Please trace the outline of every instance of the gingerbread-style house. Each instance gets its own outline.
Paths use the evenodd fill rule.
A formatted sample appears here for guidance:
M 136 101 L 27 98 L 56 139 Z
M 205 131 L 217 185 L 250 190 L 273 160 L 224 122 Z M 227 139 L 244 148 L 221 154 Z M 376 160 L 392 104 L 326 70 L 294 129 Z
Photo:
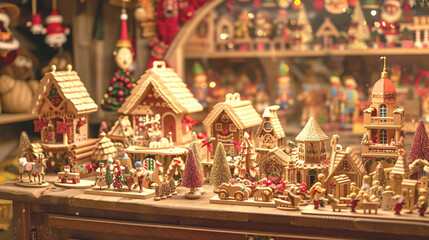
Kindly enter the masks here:
M 154 119 L 157 114 L 160 116 L 159 123 L 156 130 L 161 130 L 163 137 L 169 136 L 170 131 L 172 141 L 177 145 L 187 144 L 191 141 L 192 133 L 192 125 L 196 123 L 190 119 L 189 115 L 203 110 L 202 106 L 193 96 L 189 89 L 172 68 L 167 68 L 164 61 L 156 61 L 151 69 L 146 70 L 146 74 L 142 75 L 136 86 L 118 111 L 120 113 L 129 117 L 133 127 L 135 137 L 144 141 L 147 134 L 148 128 L 147 119 Z
M 91 154 L 96 139 L 88 139 L 88 115 L 93 112 L 97 111 L 98 107 L 90 96 L 76 71 L 72 71 L 72 66 L 68 65 L 66 71 L 57 71 L 54 64 L 51 72 L 46 73 L 43 79 L 41 80 L 32 100 L 29 110 L 30 114 L 37 114 L 38 118 L 34 122 L 35 132 L 41 132 L 41 145 L 44 152 L 56 162 L 53 166 L 49 160 L 48 169 L 63 170 L 63 165 L 71 165 L 71 172 L 80 172 L 83 177 L 92 171 Z
M 373 88 L 371 97 L 372 99 L 370 107 L 364 111 L 364 126 L 366 129 L 366 133 L 364 133 L 361 144 L 362 148 L 362 155 L 363 161 L 368 172 L 372 172 L 375 170 L 378 160 L 382 161 L 385 168 L 394 167 L 394 163 L 397 159 L 399 150 L 404 150 L 405 134 L 402 129 L 404 125 L 404 109 L 400 108 L 396 106 L 396 89 L 393 83 L 387 76 L 386 68 L 385 65 L 381 77 L 375 84 Z
M 256 132 L 255 137 L 259 145 L 258 147 L 260 150 L 267 149 L 267 151 L 276 147 L 283 148 L 283 142 L 285 135 L 283 128 L 277 115 L 277 111 L 280 107 L 276 105 L 272 106 L 266 108 L 262 115 L 262 122 L 259 126 Z
M 328 136 L 325 134 L 317 122 L 314 117 L 310 117 L 307 123 L 301 132 L 296 137 L 298 151 L 296 153 L 298 156 L 295 165 L 297 173 L 297 181 L 300 183 L 306 183 L 310 188 L 317 180 L 318 174 L 322 173 L 326 175 L 328 172 L 329 164 L 329 160 L 327 160 L 326 141 L 329 140 Z
M 98 107 L 90 96 L 76 71 L 72 71 L 71 65 L 68 66 L 68 70 L 64 71 L 57 71 L 54 64 L 51 72 L 46 73 L 44 77 L 41 81 L 35 93 L 29 109 L 30 114 L 38 114 L 38 119 L 34 121 L 35 129 L 36 132 L 41 132 L 42 143 L 57 144 L 61 143 L 65 145 L 85 141 L 88 139 L 88 122 L 87 118 L 89 114 L 97 111 Z
M 125 146 L 129 144 L 133 141 L 134 133 L 131 123 L 129 120 L 128 116 L 119 116 L 119 117 L 110 130 L 106 136 L 111 140 L 116 142 L 120 142 L 124 144 Z
M 290 164 L 292 161 L 291 156 L 287 154 L 283 151 L 277 147 L 258 157 L 256 161 L 258 162 L 261 178 L 268 178 L 268 176 L 278 177 L 289 182 L 294 182 L 295 176 L 294 166 Z
M 234 144 L 243 142 L 243 138 L 244 132 L 247 132 L 253 141 L 252 128 L 262 123 L 262 119 L 253 107 L 251 102 L 247 100 L 241 100 L 239 93 L 233 94 L 227 94 L 225 102 L 221 102 L 215 105 L 212 110 L 203 121 L 203 123 L 207 130 L 208 138 L 213 137 L 216 139 L 211 144 L 213 150 L 208 153 L 208 160 L 214 157 L 214 155 L 218 142 L 222 142 L 228 155 L 232 157 L 240 155 L 238 149 Z
M 341 190 L 336 189 L 339 187 L 337 183 L 339 182 L 336 177 L 341 175 L 345 175 L 351 182 L 355 182 L 357 187 L 362 185 L 362 179 L 366 172 L 361 159 L 352 149 L 350 146 L 345 149 L 338 143 L 339 135 L 334 135 L 331 141 L 332 153 L 331 151 L 329 172 L 327 177 L 325 181 L 328 193 L 334 193 Z

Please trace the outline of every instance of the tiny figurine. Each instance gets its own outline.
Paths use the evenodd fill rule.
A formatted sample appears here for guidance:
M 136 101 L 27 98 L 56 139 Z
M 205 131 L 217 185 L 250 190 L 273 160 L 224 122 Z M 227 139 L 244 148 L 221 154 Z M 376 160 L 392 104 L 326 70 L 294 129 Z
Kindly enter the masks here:
M 100 161 L 98 169 L 96 171 L 99 175 L 97 177 L 95 182 L 95 186 L 100 187 L 101 190 L 103 188 L 101 187 L 107 186 L 105 179 L 105 173 L 106 171 L 104 167 L 104 163 Z
M 173 195 L 177 195 L 176 184 L 173 178 L 172 179 L 171 178 L 169 182 L 170 186 L 171 194 Z
M 193 93 L 195 97 L 201 105 L 205 108 L 207 107 L 208 102 L 210 102 L 209 95 L 207 79 L 207 75 L 203 67 L 199 62 L 195 62 L 193 66 L 194 82 L 194 88 Z
M 333 211 L 338 210 L 340 213 L 342 209 L 347 209 L 347 204 L 345 203 L 340 203 L 340 200 L 339 200 L 332 195 L 333 194 L 328 194 L 328 201 L 331 206 Z
M 48 17 L 46 17 L 46 24 L 47 22 L 46 32 L 45 43 L 49 45 L 52 48 L 61 48 L 67 41 L 67 37 L 70 33 L 70 29 L 65 27 L 62 25 L 63 21 L 63 17 L 62 16 L 58 14 L 57 10 L 54 8 L 54 9 Z
M 340 78 L 334 74 L 334 75 L 330 77 L 330 79 L 331 87 L 327 97 L 327 103 L 329 110 L 329 118 L 331 122 L 337 121 L 339 119 L 340 111 L 340 105 L 342 93 L 342 89 L 341 82 Z
M 105 170 L 105 178 L 106 184 L 109 190 L 111 188 L 109 187 L 113 184 L 114 180 L 113 173 L 112 171 L 114 170 L 113 164 L 113 160 L 114 159 L 110 158 L 107 160 L 107 164 Z
M 143 185 L 144 170 L 142 168 L 142 163 L 140 161 L 136 161 L 135 166 L 135 176 L 137 179 L 137 183 L 139 187 L 139 193 L 143 192 L 143 188 L 142 183 Z
M 282 9 L 281 9 L 277 11 L 277 19 L 276 17 L 273 21 L 275 25 L 275 29 L 274 38 L 276 39 L 283 40 L 286 42 L 290 42 L 291 35 L 291 31 L 288 26 L 287 11 L 288 10 Z
M 182 185 L 185 187 L 190 188 L 190 191 L 184 195 L 186 198 L 193 199 L 200 198 L 201 194 L 201 193 L 197 191 L 197 187 L 198 188 L 202 186 L 202 178 L 198 168 L 197 160 L 192 149 L 189 149 L 188 154 L 186 161 L 185 168 L 183 176 L 183 180 Z
M 382 210 L 387 211 L 389 211 L 393 209 L 395 202 L 393 199 L 393 197 L 397 194 L 393 191 L 391 186 L 386 186 L 385 190 L 382 194 L 381 202 L 382 202 L 381 206 Z
M 80 178 L 79 173 L 70 173 L 70 166 L 66 165 L 65 167 L 64 165 L 64 171 L 62 172 L 57 173 L 59 179 L 61 183 L 65 183 L 69 181 L 70 179 L 72 184 L 76 184 L 80 182 Z
M 355 210 L 359 201 L 361 201 L 357 198 L 357 194 L 353 192 L 350 195 L 351 200 L 350 202 L 351 208 L 351 212 L 356 212 L 356 210 Z
M 156 184 L 154 184 L 155 191 L 154 200 L 157 201 L 161 200 L 161 192 L 160 185 Z
M 415 208 L 418 209 L 419 215 L 420 216 L 424 217 L 424 215 L 427 209 L 427 201 L 426 196 L 420 196 L 417 203 L 415 204 Z
M 342 101 L 343 105 L 342 109 L 342 113 L 345 117 L 346 118 L 346 122 L 352 122 L 357 117 L 358 113 L 356 110 L 356 106 L 358 102 L 358 93 L 356 89 L 356 83 L 353 77 L 348 77 L 345 81 L 345 87 L 344 91 L 342 95 Z
M 278 88 L 276 102 L 280 107 L 282 109 L 288 109 L 293 105 L 294 101 L 290 82 L 291 80 L 289 72 L 289 67 L 286 63 L 282 61 L 279 65 L 278 73 L 277 78 L 278 84 Z
M 320 206 L 322 196 L 325 192 L 326 190 L 320 186 L 318 186 L 314 189 L 313 193 L 313 197 L 314 209 L 319 209 L 319 204 Z
M 258 11 L 260 12 L 256 13 L 255 20 L 254 19 L 255 24 L 254 29 L 254 34 L 256 38 L 270 38 L 272 34 L 272 25 L 269 12 L 263 11 Z
M 371 185 L 370 187 L 371 180 L 371 177 L 369 175 L 365 175 L 363 178 L 363 183 L 361 189 L 368 193 L 370 192 Z
M 398 22 L 401 18 L 402 14 L 401 2 L 397 0 L 387 0 L 383 2 L 383 7 L 381 8 L 381 12 L 380 17 L 381 17 L 375 26 L 377 26 L 379 32 L 385 35 L 387 47 L 391 48 L 395 47 L 395 45 L 399 39 L 399 34 L 400 26 Z
M 236 167 L 238 172 L 238 177 L 239 177 L 243 179 L 248 179 L 252 181 L 258 180 L 256 179 L 259 178 L 259 167 L 258 169 L 255 163 L 256 157 L 252 142 L 248 133 L 244 132 L 243 138 L 243 142 L 240 144 L 235 145 L 240 147 L 239 148 L 240 156 L 241 159 L 239 163 Z
M 236 201 L 240 201 L 247 200 L 249 197 L 251 192 L 250 188 L 248 188 L 240 184 L 222 183 L 219 187 L 219 193 L 218 195 L 220 200 L 226 200 L 230 198 L 230 197 L 235 199 Z
M 256 187 L 256 191 L 253 194 L 254 200 L 256 201 L 260 201 L 267 202 L 272 200 L 273 198 L 273 192 L 271 188 L 267 187 Z
M 246 10 L 239 15 L 238 19 L 235 23 L 235 36 L 236 38 L 240 38 L 249 39 L 250 37 L 249 32 L 249 28 L 253 27 L 253 24 L 249 16 L 249 12 Z
M 405 203 L 405 196 L 407 193 L 407 189 L 405 188 L 403 189 L 402 190 L 402 195 L 396 195 L 391 198 L 395 201 L 393 209 L 395 211 L 395 215 L 400 215 L 401 209 L 402 211 L 403 206 Z
M 18 183 L 17 181 L 17 185 L 21 186 L 36 187 L 45 187 L 49 185 L 49 183 L 45 182 L 45 172 L 47 167 L 46 162 L 46 158 L 45 158 L 42 153 L 39 157 L 34 159 L 34 162 L 27 162 L 27 161 L 26 157 L 22 157 L 18 159 L 19 168 L 19 172 L 20 178 Z M 28 183 L 22 179 L 22 174 L 26 172 L 28 175 L 29 179 Z M 36 183 L 36 177 L 38 177 L 38 181 Z M 33 176 L 33 180 L 32 181 L 31 176 Z M 34 185 L 33 183 L 34 180 Z

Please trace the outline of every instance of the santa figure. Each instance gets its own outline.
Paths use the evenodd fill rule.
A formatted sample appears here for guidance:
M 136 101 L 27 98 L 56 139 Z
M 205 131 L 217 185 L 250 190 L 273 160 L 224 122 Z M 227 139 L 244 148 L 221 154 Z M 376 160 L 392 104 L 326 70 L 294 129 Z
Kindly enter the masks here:
M 13 63 L 15 59 L 18 55 L 19 42 L 13 35 L 8 26 L 17 19 L 19 15 L 19 8 L 15 5 L 7 3 L 0 3 L 0 66 L 4 66 Z
M 62 47 L 63 44 L 66 43 L 67 39 L 67 35 L 70 33 L 70 29 L 63 26 L 62 25 L 63 21 L 63 17 L 62 16 L 58 14 L 58 12 L 54 10 L 46 19 L 47 26 L 46 28 L 46 32 L 45 43 L 49 45 L 49 46 L 53 48 L 57 48 Z
M 400 0 L 385 0 L 381 12 L 381 18 L 378 22 L 379 24 L 378 28 L 378 32 L 384 34 L 386 39 L 387 45 L 389 47 L 394 47 L 395 43 L 397 43 L 399 39 L 400 29 L 399 23 L 397 23 L 400 19 L 402 14 L 402 10 L 400 4 Z

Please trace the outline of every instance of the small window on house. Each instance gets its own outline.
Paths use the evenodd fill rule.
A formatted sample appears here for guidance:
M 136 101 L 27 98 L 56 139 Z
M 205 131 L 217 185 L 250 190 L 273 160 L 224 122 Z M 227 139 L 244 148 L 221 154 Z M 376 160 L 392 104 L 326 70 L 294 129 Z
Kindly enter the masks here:
M 229 150 L 230 155 L 234 155 L 234 148 L 236 147 L 233 146 L 231 147 L 230 148 L 230 152 Z
M 348 171 L 349 170 L 349 166 L 348 161 L 343 161 L 342 168 L 344 170 Z
M 220 123 L 215 123 L 215 130 L 218 131 L 222 131 L 222 124 Z
M 237 130 L 236 126 L 232 124 L 229 126 L 229 131 L 232 132 L 236 132 Z
M 383 144 L 387 144 L 387 131 L 385 129 L 381 129 L 383 130 L 380 130 L 380 143 Z
M 387 106 L 385 104 L 381 104 L 380 107 L 379 116 L 382 117 L 387 117 Z

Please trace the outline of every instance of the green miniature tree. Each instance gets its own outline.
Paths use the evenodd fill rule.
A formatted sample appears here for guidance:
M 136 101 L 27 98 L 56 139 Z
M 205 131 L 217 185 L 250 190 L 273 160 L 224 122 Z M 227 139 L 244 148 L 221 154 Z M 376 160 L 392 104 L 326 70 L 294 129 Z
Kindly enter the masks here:
M 223 142 L 219 142 L 217 146 L 213 161 L 213 165 L 211 170 L 210 179 L 210 184 L 214 185 L 216 188 L 222 184 L 223 183 L 227 183 L 231 178 L 231 174 L 229 166 L 227 161 L 226 154 L 224 147 L 222 143 Z
M 110 187 L 113 183 L 114 179 L 113 181 L 113 175 L 111 171 L 109 164 L 106 169 L 105 177 L 106 183 L 109 189 Z
M 374 181 L 377 180 L 379 181 L 380 185 L 380 186 L 384 186 L 385 184 L 385 173 L 384 168 L 382 162 L 381 162 L 377 165 L 374 176 Z

